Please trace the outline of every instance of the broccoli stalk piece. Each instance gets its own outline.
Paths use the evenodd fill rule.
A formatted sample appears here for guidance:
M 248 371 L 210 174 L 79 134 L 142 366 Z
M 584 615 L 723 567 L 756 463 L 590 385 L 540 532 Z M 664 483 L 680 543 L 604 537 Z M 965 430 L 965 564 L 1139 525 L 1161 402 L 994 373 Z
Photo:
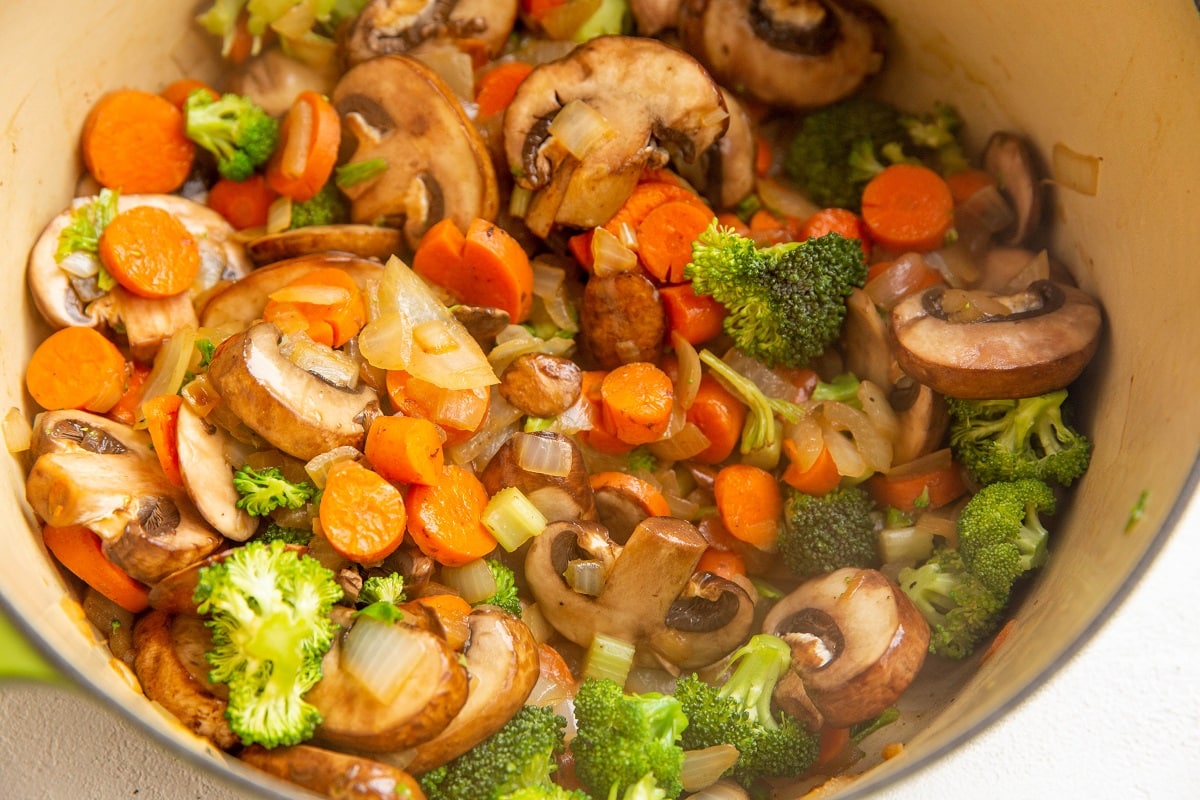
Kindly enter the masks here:
M 1008 598 L 1008 594 L 997 594 L 988 589 L 980 580 L 968 571 L 958 550 L 939 546 L 920 567 L 906 567 L 898 573 L 898 584 L 929 624 L 931 632 L 929 651 L 933 654 L 953 659 L 964 659 L 974 652 L 979 643 L 998 629 Z
M 573 800 L 577 794 L 558 789 L 550 778 L 557 767 L 557 757 L 563 752 L 566 720 L 548 707 L 525 706 L 494 734 L 462 755 L 421 775 L 419 780 L 428 800 L 526 800 L 566 798 Z
M 519 618 L 523 615 L 513 570 L 508 567 L 497 559 L 487 559 L 486 563 L 490 570 L 496 585 L 495 591 L 488 598 L 475 605 L 484 604 L 494 605 Z
M 689 723 L 682 736 L 682 746 L 689 750 L 731 743 L 739 752 L 738 760 L 727 774 L 748 788 L 760 778 L 799 776 L 815 762 L 820 740 L 789 714 L 781 711 L 777 717 L 772 711 L 772 695 L 776 685 L 791 666 L 791 647 L 778 637 L 768 634 L 757 634 L 731 656 L 733 672 L 718 688 L 692 675 L 678 680 L 674 694 L 680 701 Z
M 201 569 L 194 597 L 200 614 L 211 616 L 206 623 L 212 633 L 213 648 L 205 655 L 211 667 L 209 680 L 228 685 L 229 697 L 226 715 L 231 727 L 245 745 L 256 743 L 269 747 L 297 744 L 311 737 L 321 718 L 317 709 L 302 698 L 321 678 L 321 660 L 331 645 L 336 627 L 329 617 L 330 609 L 343 594 L 332 572 L 315 560 L 288 549 L 282 541 L 268 543 L 252 542 L 234 550 L 222 561 Z
M 235 505 L 253 516 L 264 516 L 278 508 L 298 509 L 311 499 L 316 491 L 313 485 L 307 482 L 294 483 L 286 479 L 278 467 L 271 467 L 255 470 L 248 463 L 234 473 L 234 486 L 241 496 Z
M 988 484 L 972 497 L 963 508 L 958 521 L 959 551 L 966 567 L 990 592 L 1007 598 L 1016 579 L 1046 563 L 1048 532 L 1041 522 L 1040 513 L 1051 514 L 1055 511 L 1055 497 L 1049 485 L 1035 478 Z
M 845 567 L 872 567 L 878 564 L 876 506 L 866 491 L 857 486 L 837 487 L 827 494 L 819 497 L 789 489 L 785 504 L 784 523 L 778 541 L 779 551 L 786 565 L 797 575 L 804 578 L 833 571 Z
M 1063 406 L 1069 394 L 1065 388 L 1033 397 L 1017 399 L 975 400 L 948 399 L 948 409 L 951 415 L 950 444 L 954 453 L 978 482 L 985 483 L 1031 478 L 1068 486 L 1085 473 L 1090 463 L 1091 443 L 1089 439 L 1069 426 L 1063 418 Z
M 247 97 L 226 93 L 215 101 L 207 90 L 199 89 L 189 94 L 184 106 L 186 134 L 188 138 L 215 156 L 218 171 L 222 177 L 241 182 L 251 177 L 257 168 L 266 162 L 274 152 L 279 142 L 279 122 Z
M 710 295 L 729 311 L 722 325 L 738 349 L 772 367 L 780 364 L 790 367 L 801 367 L 820 354 L 839 336 L 846 313 L 845 298 L 866 280 L 867 270 L 860 242 L 833 233 L 801 242 L 787 242 L 764 248 L 713 221 L 693 244 L 692 260 L 684 269 L 696 293 Z
M 333 181 L 329 181 L 313 197 L 305 201 L 293 201 L 291 205 L 291 217 L 289 229 L 294 229 L 313 226 L 340 224 L 348 222 L 350 218 L 350 202 Z
M 682 790 L 681 775 L 683 752 L 678 740 L 689 723 L 679 701 L 674 696 L 657 693 L 626 694 L 618 683 L 609 679 L 588 679 L 578 689 L 575 699 L 577 734 L 571 745 L 577 777 L 593 797 L 619 796 L 628 788 L 637 784 L 649 773 L 653 773 L 657 786 L 671 798 L 677 797 Z
M 775 420 L 776 413 L 792 424 L 798 422 L 803 415 L 803 408 L 796 404 L 779 398 L 769 398 L 754 382 L 737 371 L 710 351 L 705 349 L 698 354 L 701 361 L 711 369 L 724 385 L 747 404 L 748 410 L 739 445 L 740 452 L 744 455 L 760 451 L 774 450 L 781 442 Z

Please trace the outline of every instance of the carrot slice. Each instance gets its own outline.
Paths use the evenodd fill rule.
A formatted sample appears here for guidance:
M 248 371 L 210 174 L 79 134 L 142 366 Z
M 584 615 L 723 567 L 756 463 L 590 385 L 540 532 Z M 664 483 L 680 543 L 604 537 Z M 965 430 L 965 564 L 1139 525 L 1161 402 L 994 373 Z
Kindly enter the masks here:
M 263 311 L 263 319 L 277 323 L 285 332 L 304 327 L 313 340 L 331 347 L 340 347 L 356 335 L 366 322 L 367 312 L 361 289 L 352 276 L 344 270 L 334 267 L 324 267 L 309 272 L 293 280 L 280 290 L 273 293 Z M 330 289 L 337 298 L 327 302 L 322 302 L 323 289 Z M 305 300 L 305 287 L 312 287 L 311 301 Z
M 177 437 L 178 414 L 183 399 L 178 395 L 158 395 L 142 403 L 141 407 L 156 455 L 165 475 L 171 483 L 177 486 L 183 486 L 180 465 Z
M 132 293 L 145 298 L 163 298 L 179 294 L 192 286 L 199 274 L 201 263 L 199 251 L 195 238 L 174 215 L 158 207 L 145 205 L 133 207 L 116 215 L 104 229 L 99 240 L 99 256 L 106 269 L 119 284 Z
M 772 474 L 760 468 L 746 464 L 734 464 L 721 468 L 714 480 L 713 491 L 719 516 L 727 529 L 734 537 L 761 550 L 770 550 L 774 548 L 783 511 L 782 493 L 776 480 Z
M 92 107 L 85 121 L 82 139 L 83 156 L 88 170 L 101 185 L 128 194 L 173 192 L 181 186 L 190 174 L 195 155 L 195 144 L 186 137 L 182 110 L 160 95 L 137 90 L 118 90 L 105 95 Z
M 151 366 L 132 360 L 129 364 L 129 369 L 126 387 L 118 402 L 106 412 L 109 418 L 127 425 L 132 426 L 140 420 L 139 410 L 143 399 L 145 384 L 151 372 Z
M 531 312 L 533 297 L 533 271 L 526 252 L 516 240 L 503 229 L 484 219 L 473 219 L 464 236 L 451 219 L 443 219 L 430 228 L 422 238 L 413 257 L 413 270 L 426 279 L 446 289 L 465 304 L 496 307 L 508 312 L 514 322 L 525 321 Z
M 464 441 L 480 429 L 486 420 L 490 401 L 488 387 L 469 389 L 447 389 L 413 376 L 403 370 L 388 370 L 385 376 L 385 388 L 395 410 L 407 416 L 424 418 L 438 425 L 445 434 L 444 446 Z
M 125 610 L 137 614 L 149 606 L 149 592 L 147 587 L 134 579 L 103 555 L 101 538 L 87 527 L 77 525 L 60 527 L 45 525 L 42 532 L 45 545 L 60 563 L 89 586 Z
M 441 436 L 434 422 L 418 417 L 394 416 L 379 416 L 372 423 L 365 442 L 365 454 L 374 469 L 389 481 L 397 483 L 409 483 L 432 484 L 439 481 L 444 463 Z
M 280 142 L 266 169 L 267 182 L 275 192 L 301 202 L 312 199 L 328 181 L 336 164 L 341 138 L 341 120 L 336 108 L 322 94 L 306 89 L 298 94 L 280 126 Z
M 899 252 L 911 250 L 921 252 L 931 251 L 940 247 L 953 224 L 954 201 L 950 188 L 938 173 L 926 167 L 912 164 L 892 164 L 874 176 L 865 187 L 862 196 L 862 217 L 873 239 L 888 249 Z
M 651 210 L 637 227 L 638 258 L 649 273 L 661 283 L 680 283 L 684 277 L 684 268 L 692 260 L 692 244 L 712 222 L 714 215 L 710 210 L 691 201 L 668 201 Z
M 669 201 L 678 201 L 691 203 L 707 209 L 707 205 L 703 199 L 688 188 L 676 182 L 659 179 L 638 183 L 623 205 L 602 227 L 615 236 L 622 238 L 622 231 L 625 226 L 635 232 L 640 224 L 652 210 Z
M 961 467 L 956 461 L 945 463 L 914 471 L 907 471 L 902 467 L 890 473 L 879 473 L 869 478 L 864 487 L 880 507 L 889 506 L 905 512 L 941 507 L 961 497 L 967 490 Z
M 440 592 L 435 594 L 423 595 L 412 602 L 427 609 L 436 616 L 441 626 L 443 635 L 448 645 L 455 650 L 462 650 L 470 636 L 469 617 L 472 611 L 472 606 L 460 596 L 446 592 Z
M 799 227 L 797 239 L 802 240 L 819 237 L 831 233 L 837 233 L 846 238 L 859 240 L 863 248 L 864 258 L 868 258 L 870 251 L 869 233 L 861 218 L 852 211 L 841 208 L 826 208 L 816 212 L 803 220 Z
M 236 181 L 225 178 L 219 179 L 209 191 L 207 201 L 208 206 L 219 213 L 235 228 L 239 230 L 267 225 L 270 207 L 276 196 L 263 175 L 257 173 L 243 181 Z
M 183 109 L 188 96 L 193 92 L 201 89 L 207 91 L 214 102 L 221 97 L 213 88 L 203 81 L 195 78 L 183 78 L 170 83 L 162 90 L 161 95 L 178 108 Z
M 736 552 L 709 546 L 702 554 L 695 568 L 695 572 L 708 572 L 729 580 L 739 576 L 747 576 L 745 561 Z
M 674 402 L 674 388 L 671 379 L 665 372 L 649 362 L 634 362 L 617 367 L 605 374 L 600 386 L 602 413 L 606 426 L 617 439 L 632 445 L 645 444 L 661 438 L 670 423 Z
M 120 350 L 94 328 L 68 327 L 53 333 L 38 345 L 26 366 L 26 385 L 35 402 L 47 410 L 82 409 L 99 413 L 107 412 L 117 403 L 125 390 L 127 377 L 127 363 Z
M 318 515 L 323 534 L 335 551 L 344 557 L 357 563 L 372 564 L 380 561 L 393 552 L 404 540 L 408 513 L 401 491 L 380 475 L 357 462 L 348 460 L 337 463 L 329 471 L 319 505 Z
M 445 465 L 440 482 L 432 485 L 412 484 L 406 492 L 406 503 L 410 512 L 409 533 L 423 553 L 444 566 L 461 566 L 494 550 L 497 542 L 482 523 L 481 518 L 488 501 L 487 491 L 473 473 L 459 466 Z
M 702 374 L 695 398 L 687 411 L 686 419 L 697 426 L 710 442 L 709 447 L 694 456 L 693 460 L 708 464 L 719 464 L 731 455 L 740 438 L 747 412 L 746 405 L 707 372 Z
M 724 321 L 727 314 L 726 307 L 709 295 L 697 295 L 694 291 L 691 281 L 659 287 L 659 295 L 666 313 L 669 331 L 678 333 L 688 342 L 693 345 L 699 345 L 709 341 L 722 333 Z
M 524 62 L 506 62 L 493 67 L 479 77 L 475 98 L 480 116 L 485 117 L 493 116 L 502 112 L 508 107 L 520 85 L 533 69 L 531 64 Z
M 980 190 L 995 185 L 995 178 L 988 171 L 977 169 L 965 169 L 947 175 L 945 179 L 956 204 L 963 203 Z
M 634 445 L 622 441 L 613 434 L 604 418 L 600 388 L 607 371 L 601 370 L 584 370 L 582 377 L 582 385 L 581 394 L 588 402 L 592 424 L 590 429 L 580 431 L 579 436 L 582 442 L 597 452 L 609 455 L 620 455 L 628 453 L 634 449 Z
M 601 471 L 590 475 L 589 482 L 593 492 L 601 492 L 607 489 L 614 490 L 635 499 L 643 511 L 650 516 L 671 516 L 671 510 L 664 495 L 653 485 L 647 481 L 634 475 L 617 471 Z
M 790 463 L 781 476 L 781 480 L 797 490 L 809 495 L 820 496 L 827 494 L 839 485 L 841 476 L 829 448 L 823 446 L 813 463 L 805 469 L 798 461 L 799 453 L 798 448 L 793 439 L 784 439 L 783 444 L 784 454 L 789 458 Z

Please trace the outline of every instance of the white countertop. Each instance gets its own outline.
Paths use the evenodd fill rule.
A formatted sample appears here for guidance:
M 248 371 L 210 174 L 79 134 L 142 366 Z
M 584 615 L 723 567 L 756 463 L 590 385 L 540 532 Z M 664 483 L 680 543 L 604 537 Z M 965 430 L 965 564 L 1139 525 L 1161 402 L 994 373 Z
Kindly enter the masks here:
M 1200 623 L 1200 502 L 1193 502 L 1184 521 L 1133 593 L 1090 643 L 1061 671 L 1010 714 L 952 754 L 877 796 L 884 799 L 969 796 L 973 800 L 996 798 L 1155 798 L 1200 797 Z M 27 800 L 153 798 L 176 800 L 240 800 L 242 795 L 157 746 L 123 718 L 74 691 L 11 682 L 0 687 L 0 797 Z

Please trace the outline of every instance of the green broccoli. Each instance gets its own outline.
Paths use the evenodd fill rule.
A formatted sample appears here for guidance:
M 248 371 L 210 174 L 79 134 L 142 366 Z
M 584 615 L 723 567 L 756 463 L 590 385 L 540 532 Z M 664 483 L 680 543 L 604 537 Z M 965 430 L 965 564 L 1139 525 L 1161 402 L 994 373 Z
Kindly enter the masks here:
M 551 777 L 557 766 L 557 758 L 563 752 L 566 720 L 548 707 L 524 706 L 498 731 L 464 754 L 421 775 L 419 780 L 428 800 L 510 800 L 530 798 L 574 798 L 573 794 L 555 790 Z
M 861 402 L 858 397 L 858 393 L 861 383 L 859 379 L 852 373 L 847 372 L 836 376 L 831 382 L 818 381 L 810 396 L 811 401 L 836 401 L 857 408 L 861 410 Z
M 931 112 L 923 115 L 902 114 L 899 121 L 905 129 L 908 141 L 915 148 L 925 154 L 933 166 L 944 175 L 967 169 L 970 165 L 964 153 L 960 138 L 963 120 L 955 108 L 943 102 L 936 101 Z
M 249 2 L 245 0 L 213 0 L 212 5 L 196 19 L 209 33 L 223 37 L 222 55 L 229 56 L 238 32 L 239 19 L 244 11 L 246 28 L 253 38 L 251 54 L 258 54 L 269 28 L 281 39 L 285 53 L 294 47 L 300 48 L 304 45 L 323 44 L 334 45 L 332 37 L 342 22 L 358 15 L 368 0 L 278 0 L 272 2 Z M 295 23 L 299 11 L 313 21 L 310 29 L 297 30 Z M 287 23 L 276 28 L 274 24 L 282 21 Z
M 608 800 L 667 800 L 668 796 L 665 790 L 659 786 L 653 772 L 649 772 L 635 783 L 627 786 L 623 792 L 619 794 L 615 789 L 609 793 Z
M 286 479 L 278 467 L 267 467 L 257 471 L 247 464 L 234 473 L 234 486 L 241 496 L 235 505 L 253 516 L 264 516 L 278 508 L 298 509 L 311 499 L 316 491 L 313 485 L 307 482 L 294 483 Z
M 568 789 L 556 783 L 551 782 L 532 786 L 526 786 L 509 793 L 500 796 L 499 800 L 591 800 L 588 794 L 579 789 Z
M 321 678 L 321 660 L 331 645 L 336 627 L 329 617 L 330 609 L 343 594 L 332 572 L 313 559 L 288 549 L 282 541 L 269 543 L 251 542 L 230 552 L 225 559 L 201 569 L 194 597 L 200 614 L 209 616 L 213 647 L 205 656 L 212 668 L 208 679 L 229 686 L 227 719 L 244 744 L 258 743 L 266 747 L 297 744 L 311 737 L 321 718 L 317 709 L 302 698 Z
M 493 576 L 497 589 L 481 603 L 496 606 L 517 617 L 521 617 L 522 611 L 513 570 L 497 559 L 488 559 L 486 562 Z
M 931 632 L 929 652 L 952 659 L 962 659 L 971 655 L 979 643 L 998 629 L 1008 598 L 1007 593 L 997 594 L 988 589 L 980 580 L 968 571 L 958 550 L 941 546 L 919 567 L 906 567 L 898 573 L 898 584 L 929 624 Z
M 763 248 L 714 221 L 693 244 L 692 260 L 684 269 L 697 294 L 710 295 L 728 310 L 723 326 L 738 349 L 772 367 L 778 364 L 800 368 L 824 351 L 838 337 L 846 314 L 845 298 L 866 280 L 867 270 L 860 242 L 833 233 L 801 242 L 788 242 Z
M 1046 562 L 1048 531 L 1041 523 L 1040 514 L 1054 514 L 1056 502 L 1053 491 L 1048 484 L 1036 479 L 1023 479 L 989 484 L 972 497 L 962 509 L 958 521 L 959 551 L 966 567 L 992 593 L 1007 597 L 1016 579 L 1031 570 L 1041 566 Z
M 1087 437 L 1073 429 L 1063 418 L 1063 407 L 1068 395 L 1066 388 L 1033 397 L 1017 399 L 974 400 L 946 399 L 951 419 L 949 438 L 952 451 L 979 483 L 1032 478 L 1068 486 L 1085 473 L 1090 463 L 1091 443 Z
M 814 496 L 789 489 L 785 504 L 784 524 L 778 539 L 778 548 L 785 564 L 797 575 L 804 578 L 833 571 L 845 567 L 872 567 L 878 565 L 876 506 L 869 494 L 859 486 L 837 487 L 824 496 Z
M 406 599 L 404 588 L 404 576 L 397 572 L 393 572 L 386 575 L 376 575 L 365 578 L 355 603 L 360 607 L 356 614 L 373 618 L 383 622 L 391 623 L 401 620 L 404 615 L 398 606 Z
M 636 784 L 648 773 L 653 773 L 658 786 L 672 799 L 682 792 L 681 774 L 683 753 L 679 740 L 689 721 L 675 697 L 654 692 L 626 694 L 620 684 L 608 679 L 587 679 L 578 689 L 575 699 L 577 734 L 571 744 L 577 777 L 593 797 L 620 796 L 627 788 Z
M 254 540 L 266 543 L 278 540 L 282 541 L 286 544 L 291 544 L 303 546 L 307 546 L 311 541 L 313 534 L 312 529 L 286 527 L 271 521 L 265 529 L 256 536 Z
M 782 442 L 775 420 L 776 413 L 790 423 L 797 423 L 803 415 L 803 408 L 792 402 L 777 398 L 770 398 L 751 380 L 734 369 L 727 363 L 705 348 L 699 354 L 700 360 L 710 368 L 726 387 L 747 404 L 748 411 L 740 439 L 739 451 L 744 455 L 762 451 L 773 451 L 777 454 Z
M 323 225 L 340 224 L 348 222 L 350 218 L 350 208 L 349 201 L 338 187 L 331 181 L 324 185 L 319 192 L 307 201 L 293 201 L 291 205 L 291 218 L 289 229 Z
M 673 694 L 680 702 L 689 722 L 683 733 L 681 744 L 687 751 L 722 744 L 733 744 L 739 752 L 738 760 L 728 774 L 748 788 L 761 777 L 795 777 L 805 772 L 816 759 L 820 739 L 786 712 L 772 713 L 772 696 L 775 686 L 790 667 L 792 650 L 781 638 L 768 634 L 757 634 L 731 656 L 733 672 L 719 688 L 692 675 L 680 678 Z
M 219 175 L 231 180 L 243 181 L 251 177 L 257 168 L 269 160 L 279 142 L 279 122 L 247 97 L 227 92 L 215 101 L 207 89 L 197 89 L 187 96 L 184 107 L 186 136 L 198 145 L 215 155 Z

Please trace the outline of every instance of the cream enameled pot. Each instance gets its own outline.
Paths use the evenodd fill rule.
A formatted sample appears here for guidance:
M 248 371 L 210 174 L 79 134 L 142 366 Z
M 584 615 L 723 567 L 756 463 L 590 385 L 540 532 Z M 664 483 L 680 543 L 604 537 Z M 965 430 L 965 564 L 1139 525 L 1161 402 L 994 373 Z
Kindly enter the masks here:
M 880 91 L 916 108 L 947 99 L 964 111 L 974 147 L 994 128 L 1027 132 L 1056 179 L 1051 198 L 1055 253 L 1104 307 L 1103 344 L 1073 393 L 1085 401 L 1081 425 L 1096 442 L 1091 470 L 1077 486 L 1071 507 L 1053 518 L 1052 558 L 1019 609 L 1015 630 L 981 668 L 952 667 L 923 679 L 905 701 L 927 712 L 913 716 L 904 751 L 844 792 L 856 797 L 927 764 L 979 730 L 1062 664 L 1092 633 L 1108 609 L 1126 593 L 1171 531 L 1195 487 L 1200 427 L 1200 314 L 1199 226 L 1195 214 L 1200 188 L 1200 8 L 1187 0 L 1123 0 L 1099 5 L 1083 1 L 877 0 L 891 23 L 894 43 Z M 23 364 L 45 330 L 23 285 L 27 249 L 47 221 L 67 204 L 82 169 L 77 138 L 87 109 L 105 90 L 125 86 L 154 90 L 181 76 L 215 77 L 214 44 L 191 22 L 197 4 L 122 0 L 4 3 L 0 11 L 0 57 L 6 67 L 0 102 L 4 146 L 0 150 L 0 268 L 10 287 L 0 297 L 0 409 L 35 410 L 23 387 Z M 134 689 L 84 622 L 81 610 L 43 550 L 24 496 L 24 464 L 16 458 L 3 462 L 5 500 L 0 508 L 0 599 L 3 610 L 57 668 L 195 762 L 266 798 L 297 795 L 217 753 L 158 712 Z M 1140 522 L 1126 526 L 1143 492 L 1147 501 Z M 954 713 L 938 713 L 952 696 Z

